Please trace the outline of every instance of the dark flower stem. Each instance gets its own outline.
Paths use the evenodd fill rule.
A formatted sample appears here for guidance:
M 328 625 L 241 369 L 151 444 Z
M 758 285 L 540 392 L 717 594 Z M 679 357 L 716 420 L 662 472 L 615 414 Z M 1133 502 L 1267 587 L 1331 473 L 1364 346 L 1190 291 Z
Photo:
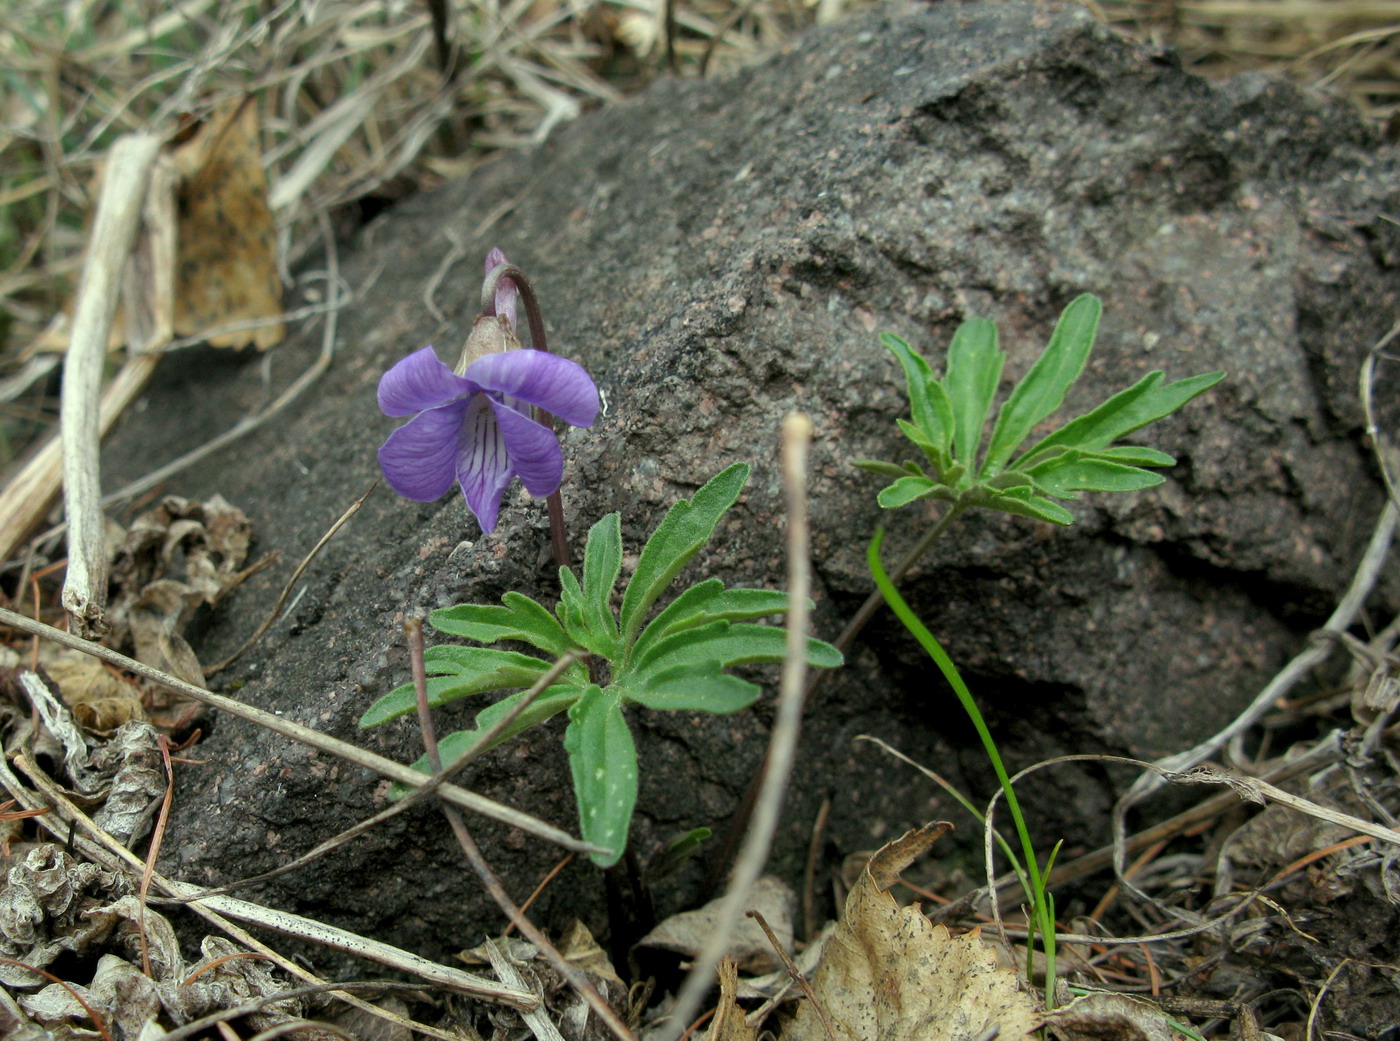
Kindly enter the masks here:
M 522 270 L 513 264 L 503 264 L 494 268 L 485 277 L 482 287 L 480 310 L 485 315 L 495 315 L 495 298 L 497 287 L 502 279 L 509 278 L 516 286 L 524 303 L 526 315 L 530 330 L 530 348 L 548 353 L 547 336 L 537 297 L 530 282 Z M 563 515 L 561 492 L 557 490 L 548 496 L 547 505 L 554 555 L 559 566 L 566 567 L 572 565 L 572 557 Z M 553 414 L 534 406 L 532 415 L 537 422 L 554 432 L 555 426 Z

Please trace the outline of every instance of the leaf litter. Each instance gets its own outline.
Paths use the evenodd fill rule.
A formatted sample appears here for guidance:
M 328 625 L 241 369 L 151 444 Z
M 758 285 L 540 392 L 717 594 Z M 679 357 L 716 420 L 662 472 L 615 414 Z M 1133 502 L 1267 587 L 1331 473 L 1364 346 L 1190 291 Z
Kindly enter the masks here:
M 931 923 L 917 904 L 901 907 L 889 891 L 898 881 L 900 873 L 951 828 L 947 823 L 935 823 L 905 834 L 876 853 L 847 898 L 845 909 L 812 980 L 813 1000 L 802 1004 L 791 1024 L 781 1034 L 783 1041 L 829 1041 L 828 1026 L 841 1038 L 856 1041 L 899 1038 L 903 1041 L 957 1041 L 992 1036 L 1008 1039 L 1023 1037 L 1041 1026 L 1040 1004 L 1022 987 L 1016 973 L 999 965 L 997 953 L 984 943 L 978 930 L 954 937 L 945 926 Z

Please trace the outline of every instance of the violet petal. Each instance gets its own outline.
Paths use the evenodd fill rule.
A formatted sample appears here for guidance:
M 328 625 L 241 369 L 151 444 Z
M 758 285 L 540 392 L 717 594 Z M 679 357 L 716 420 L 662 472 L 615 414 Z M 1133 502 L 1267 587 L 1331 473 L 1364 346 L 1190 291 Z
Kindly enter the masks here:
M 387 482 L 402 497 L 417 501 L 432 501 L 438 499 L 450 489 L 456 477 L 459 432 L 466 407 L 466 402 L 452 402 L 444 406 L 426 410 L 392 433 L 378 450 L 379 462 Z
M 429 346 L 416 351 L 398 362 L 387 371 L 381 379 L 378 390 L 378 405 L 386 415 L 395 417 L 410 415 L 439 406 L 478 389 L 471 381 L 456 375 L 437 356 L 433 348 Z
M 564 467 L 562 451 L 554 433 L 529 417 L 499 402 L 493 402 L 493 409 L 504 438 L 511 468 L 520 478 L 527 491 L 535 498 L 547 497 L 558 489 L 562 480 Z
M 488 391 L 495 391 L 546 410 L 574 426 L 583 427 L 592 426 L 599 409 L 598 390 L 585 370 L 575 362 L 543 351 L 523 349 L 484 356 L 473 363 L 467 370 L 468 378 Z
M 502 494 L 513 477 L 504 437 L 489 399 L 484 395 L 475 395 L 468 401 L 455 460 L 456 478 L 461 485 L 468 507 L 477 518 L 484 533 L 490 534 L 496 525 Z

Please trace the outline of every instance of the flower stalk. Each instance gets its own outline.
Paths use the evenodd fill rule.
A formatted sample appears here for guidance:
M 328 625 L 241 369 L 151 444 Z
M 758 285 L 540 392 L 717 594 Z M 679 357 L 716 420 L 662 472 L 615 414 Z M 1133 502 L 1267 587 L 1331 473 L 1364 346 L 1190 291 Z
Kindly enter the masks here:
M 508 261 L 492 268 L 484 277 L 481 294 L 481 314 L 496 316 L 501 284 L 507 278 L 513 284 L 524 304 L 526 320 L 530 330 L 530 348 L 548 353 L 547 336 L 541 310 L 534 289 L 523 270 Z M 553 551 L 557 566 L 570 567 L 573 561 L 563 513 L 561 492 L 557 488 L 546 500 Z M 555 416 L 536 404 L 533 409 L 533 419 L 553 432 L 555 425 Z

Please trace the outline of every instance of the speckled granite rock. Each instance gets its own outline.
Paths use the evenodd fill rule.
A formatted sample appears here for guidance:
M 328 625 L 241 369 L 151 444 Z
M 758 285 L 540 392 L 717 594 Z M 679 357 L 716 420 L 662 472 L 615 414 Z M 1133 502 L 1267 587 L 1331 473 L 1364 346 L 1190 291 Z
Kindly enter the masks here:
M 203 649 L 209 661 L 237 646 L 271 605 L 291 566 L 375 477 L 374 449 L 392 425 L 375 411 L 374 386 L 386 365 L 422 343 L 460 344 L 473 315 L 480 255 L 498 243 L 537 279 L 556 348 L 588 364 L 608 394 L 609 412 L 594 430 L 568 433 L 566 508 L 575 532 L 617 508 L 632 551 L 668 506 L 735 458 L 756 464 L 748 494 L 692 569 L 738 584 L 775 583 L 782 572 L 776 426 L 789 408 L 806 409 L 816 422 L 813 485 L 819 632 L 831 637 L 869 589 L 862 554 L 874 525 L 887 523 L 896 548 L 929 518 L 913 509 L 885 516 L 873 501 L 880 482 L 849 467 L 851 458 L 899 456 L 902 383 L 875 335 L 894 330 L 937 361 L 959 320 L 975 312 L 999 321 L 1011 379 L 1025 370 L 1067 300 L 1090 289 L 1107 305 L 1098 351 L 1072 403 L 1085 406 L 1158 366 L 1174 378 L 1223 367 L 1230 380 L 1154 431 L 1151 440 L 1181 457 L 1166 485 L 1143 494 L 1080 504 L 1070 532 L 1010 519 L 970 518 L 909 583 L 910 597 L 962 666 L 1017 764 L 1072 751 L 1171 752 L 1225 723 L 1302 640 L 1344 586 L 1380 505 L 1353 389 L 1359 360 L 1400 304 L 1395 156 L 1332 104 L 1261 79 L 1208 87 L 1165 55 L 1128 45 L 1078 7 L 1001 2 L 882 7 L 810 35 L 771 62 L 719 81 L 670 82 L 562 128 L 546 144 L 402 205 L 359 237 L 342 266 L 358 297 L 342 314 L 336 367 L 304 405 L 170 486 L 183 495 L 223 494 L 253 518 L 262 550 L 281 549 L 285 566 L 256 575 L 211 622 Z M 294 609 L 227 678 L 239 697 L 405 760 L 420 752 L 408 722 L 358 736 L 358 714 L 408 673 L 396 626 L 405 609 L 494 599 L 511 587 L 549 597 L 548 543 L 542 509 L 509 497 L 501 528 L 482 540 L 457 499 L 411 504 L 380 491 L 312 567 Z M 959 710 L 908 639 L 883 619 L 813 703 L 774 866 L 797 876 L 818 802 L 833 799 L 826 852 L 841 856 L 953 809 L 919 776 L 851 739 L 872 731 L 985 795 L 991 779 Z M 216 882 L 266 869 L 383 805 L 378 780 L 232 720 L 219 720 L 182 777 L 163 868 L 190 881 Z M 438 957 L 501 924 L 428 809 L 260 891 L 260 897 Z M 768 710 L 733 717 L 639 716 L 642 794 L 634 833 L 642 859 L 679 829 L 730 820 L 764 748 Z M 109 448 L 111 479 L 130 477 L 227 424 L 266 392 L 255 360 L 203 353 L 173 359 Z M 575 814 L 557 726 L 489 755 L 469 777 L 479 791 L 568 826 Z M 1113 797 L 1112 777 L 1067 768 L 1044 773 L 1032 796 L 1047 832 L 1090 842 Z M 559 853 L 486 822 L 479 837 L 514 892 L 524 895 Z M 545 893 L 536 913 L 547 924 L 577 913 L 603 926 L 602 883 L 577 863 Z M 434 323 L 423 290 L 450 246 L 449 230 L 472 245 L 436 298 L 448 320 Z M 283 385 L 320 347 L 313 329 L 274 353 L 273 380 Z M 657 895 L 663 912 L 698 896 L 698 866 Z

